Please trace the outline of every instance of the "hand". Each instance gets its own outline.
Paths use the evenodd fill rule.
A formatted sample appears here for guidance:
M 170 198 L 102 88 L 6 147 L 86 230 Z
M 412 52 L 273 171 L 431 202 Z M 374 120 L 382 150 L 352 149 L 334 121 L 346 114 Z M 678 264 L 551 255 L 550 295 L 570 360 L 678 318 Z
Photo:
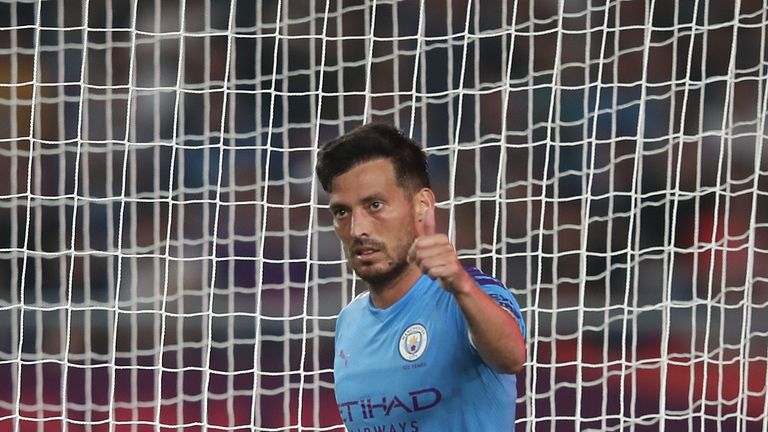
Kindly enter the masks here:
M 453 245 L 445 234 L 435 234 L 435 220 L 434 207 L 429 207 L 424 213 L 419 231 L 419 235 L 414 241 L 409 251 L 408 260 L 420 268 L 423 273 L 439 281 L 442 287 L 449 292 L 455 294 L 466 285 L 462 283 L 468 276 L 459 260 Z

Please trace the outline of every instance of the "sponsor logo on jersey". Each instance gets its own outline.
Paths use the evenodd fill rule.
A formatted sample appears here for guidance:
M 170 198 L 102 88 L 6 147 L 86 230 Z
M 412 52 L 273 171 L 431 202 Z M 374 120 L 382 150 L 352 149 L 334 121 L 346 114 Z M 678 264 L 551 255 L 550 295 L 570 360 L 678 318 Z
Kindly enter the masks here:
M 419 432 L 420 430 L 418 421 L 410 421 L 410 423 L 406 422 L 391 423 L 389 424 L 384 423 L 375 425 L 348 429 L 348 432 Z
M 420 324 L 413 324 L 404 331 L 399 339 L 399 352 L 402 358 L 408 361 L 414 361 L 420 358 L 424 353 L 427 347 L 428 341 L 428 334 L 426 328 Z
M 442 400 L 442 395 L 438 388 L 426 388 L 405 393 L 393 394 L 385 394 L 375 398 L 371 397 L 349 401 L 342 401 L 338 403 L 339 412 L 342 419 L 348 427 L 357 422 L 370 423 L 371 420 L 378 420 L 389 419 L 390 421 L 407 419 L 409 414 L 418 413 L 438 406 Z

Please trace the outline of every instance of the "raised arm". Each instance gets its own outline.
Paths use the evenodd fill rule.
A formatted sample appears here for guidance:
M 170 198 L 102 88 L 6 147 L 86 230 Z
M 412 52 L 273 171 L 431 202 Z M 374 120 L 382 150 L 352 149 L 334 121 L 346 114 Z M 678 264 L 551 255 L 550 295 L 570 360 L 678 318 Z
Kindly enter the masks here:
M 409 253 L 409 260 L 420 268 L 423 273 L 439 280 L 441 287 L 454 296 L 467 321 L 473 343 L 483 360 L 496 371 L 504 373 L 517 373 L 523 368 L 526 356 L 525 342 L 516 318 L 480 288 L 460 263 L 455 249 L 445 234 L 435 234 L 435 224 L 434 207 L 430 206 L 424 213 L 420 235 L 414 242 Z

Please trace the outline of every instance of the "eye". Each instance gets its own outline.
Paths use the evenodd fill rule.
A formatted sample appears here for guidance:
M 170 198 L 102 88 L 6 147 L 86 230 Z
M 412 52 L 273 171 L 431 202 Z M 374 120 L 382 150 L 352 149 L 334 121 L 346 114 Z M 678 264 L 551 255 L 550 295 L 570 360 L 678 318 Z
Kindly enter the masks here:
M 383 208 L 383 203 L 379 201 L 373 201 L 375 202 L 371 202 L 370 206 L 371 210 L 377 211 Z
M 332 214 L 336 219 L 345 217 L 347 214 L 347 210 L 342 208 L 336 208 L 332 209 Z

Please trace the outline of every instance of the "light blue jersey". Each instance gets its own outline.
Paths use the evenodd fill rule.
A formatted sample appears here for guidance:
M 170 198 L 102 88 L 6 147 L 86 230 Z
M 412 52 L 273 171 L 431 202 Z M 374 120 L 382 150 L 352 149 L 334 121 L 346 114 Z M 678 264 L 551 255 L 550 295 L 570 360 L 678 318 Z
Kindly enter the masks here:
M 515 418 L 516 376 L 507 374 L 499 374 L 484 363 L 470 341 L 468 326 L 453 296 L 441 288 L 438 281 L 423 275 L 400 300 L 384 310 L 373 307 L 368 293 L 359 296 L 342 311 L 337 321 L 334 369 L 336 399 L 341 416 L 349 432 L 388 432 L 513 431 Z M 467 271 L 484 291 L 515 316 L 524 336 L 526 334 L 520 307 L 512 294 L 498 281 L 469 266 Z

